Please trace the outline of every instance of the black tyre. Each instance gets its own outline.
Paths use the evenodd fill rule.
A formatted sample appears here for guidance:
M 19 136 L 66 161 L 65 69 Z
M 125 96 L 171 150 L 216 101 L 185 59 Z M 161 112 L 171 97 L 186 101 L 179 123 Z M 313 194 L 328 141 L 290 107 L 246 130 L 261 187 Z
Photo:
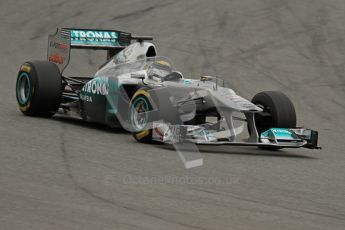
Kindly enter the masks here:
M 255 122 L 257 130 L 259 135 L 263 132 L 271 128 L 292 128 L 296 127 L 296 114 L 294 106 L 290 99 L 286 95 L 279 91 L 267 91 L 256 94 L 253 98 L 252 103 L 263 109 L 263 113 L 255 113 Z M 279 147 L 261 147 L 267 149 L 279 149 Z
M 54 63 L 46 61 L 34 61 L 24 63 L 21 67 L 18 74 L 16 86 L 16 96 L 19 107 L 22 113 L 26 115 L 33 116 L 38 116 L 49 117 L 55 114 L 60 105 L 60 101 L 62 93 L 62 83 L 61 76 L 60 72 L 58 68 Z
M 131 127 L 131 131 L 133 136 L 138 142 L 143 143 L 151 143 L 152 141 L 152 129 L 148 128 L 149 119 L 148 115 L 148 111 L 152 110 L 152 106 L 150 100 L 150 96 L 146 88 L 141 88 L 135 92 L 130 102 L 129 107 L 129 120 Z

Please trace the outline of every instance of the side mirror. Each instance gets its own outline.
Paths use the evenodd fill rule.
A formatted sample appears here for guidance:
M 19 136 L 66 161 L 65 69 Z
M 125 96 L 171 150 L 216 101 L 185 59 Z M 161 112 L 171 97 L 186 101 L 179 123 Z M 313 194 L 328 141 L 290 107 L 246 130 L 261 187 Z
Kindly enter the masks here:
M 206 76 L 204 75 L 200 77 L 200 81 L 210 81 L 214 79 L 214 77 L 212 76 Z
M 178 71 L 174 71 L 172 72 L 163 78 L 162 81 L 177 81 L 183 79 L 182 73 Z
M 146 75 L 142 73 L 131 73 L 130 77 L 131 75 L 131 78 L 138 79 L 143 79 L 141 80 L 145 79 Z

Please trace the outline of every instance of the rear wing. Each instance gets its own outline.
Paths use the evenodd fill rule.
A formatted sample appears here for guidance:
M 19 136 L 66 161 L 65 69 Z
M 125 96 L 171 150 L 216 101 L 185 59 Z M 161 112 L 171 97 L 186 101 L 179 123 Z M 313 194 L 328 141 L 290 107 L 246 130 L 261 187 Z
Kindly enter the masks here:
M 151 40 L 152 37 L 137 36 L 133 36 L 129 33 L 115 30 L 82 29 L 75 28 L 58 28 L 54 34 L 48 36 L 48 46 L 47 57 L 48 61 L 54 62 L 58 67 L 61 73 L 67 66 L 69 62 L 71 49 L 82 49 L 105 50 L 107 51 L 107 60 L 113 56 L 130 44 L 132 39 L 136 39 L 139 41 L 147 40 Z

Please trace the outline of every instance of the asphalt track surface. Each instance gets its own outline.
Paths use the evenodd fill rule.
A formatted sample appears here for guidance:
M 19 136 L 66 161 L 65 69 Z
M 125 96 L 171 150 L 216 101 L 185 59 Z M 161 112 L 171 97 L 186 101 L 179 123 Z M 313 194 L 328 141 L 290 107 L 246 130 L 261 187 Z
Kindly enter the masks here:
M 345 101 L 345 2 L 341 0 L 225 0 L 151 1 L 128 0 L 122 1 L 64 1 L 28 0 L 18 1 L 0 0 L 1 47 L 0 112 L 0 229 L 158 229 L 266 229 L 345 229 Z M 207 74 L 223 76 L 240 95 L 249 98 L 262 90 L 282 90 L 293 100 L 298 114 L 298 124 L 319 130 L 323 150 L 313 151 L 304 149 L 269 152 L 247 147 L 215 147 L 203 149 L 204 166 L 186 170 L 174 151 L 158 146 L 139 144 L 127 133 L 98 125 L 63 118 L 43 119 L 23 116 L 15 105 L 15 81 L 18 68 L 25 60 L 46 59 L 47 36 L 59 26 L 69 26 L 93 28 L 112 28 L 131 32 L 140 35 L 153 35 L 160 55 L 170 57 L 185 76 Z M 74 71 L 83 75 L 93 73 L 104 59 L 104 53 L 90 51 L 73 60 Z

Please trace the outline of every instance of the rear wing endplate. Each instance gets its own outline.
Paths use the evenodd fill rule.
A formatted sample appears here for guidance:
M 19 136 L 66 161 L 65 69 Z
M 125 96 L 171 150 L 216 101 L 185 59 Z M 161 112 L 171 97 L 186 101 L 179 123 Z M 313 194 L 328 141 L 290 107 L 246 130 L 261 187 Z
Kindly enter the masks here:
M 123 49 L 131 43 L 131 39 L 136 39 L 136 37 L 132 37 L 130 33 L 114 30 L 81 29 L 73 28 L 58 28 L 54 34 L 48 36 L 48 46 L 47 57 L 48 61 L 54 62 L 58 67 L 61 73 L 67 66 L 69 62 L 71 49 L 82 49 L 105 50 L 107 51 L 107 57 L 110 58 L 111 57 Z M 146 40 L 151 39 L 148 37 L 140 37 L 138 38 Z

